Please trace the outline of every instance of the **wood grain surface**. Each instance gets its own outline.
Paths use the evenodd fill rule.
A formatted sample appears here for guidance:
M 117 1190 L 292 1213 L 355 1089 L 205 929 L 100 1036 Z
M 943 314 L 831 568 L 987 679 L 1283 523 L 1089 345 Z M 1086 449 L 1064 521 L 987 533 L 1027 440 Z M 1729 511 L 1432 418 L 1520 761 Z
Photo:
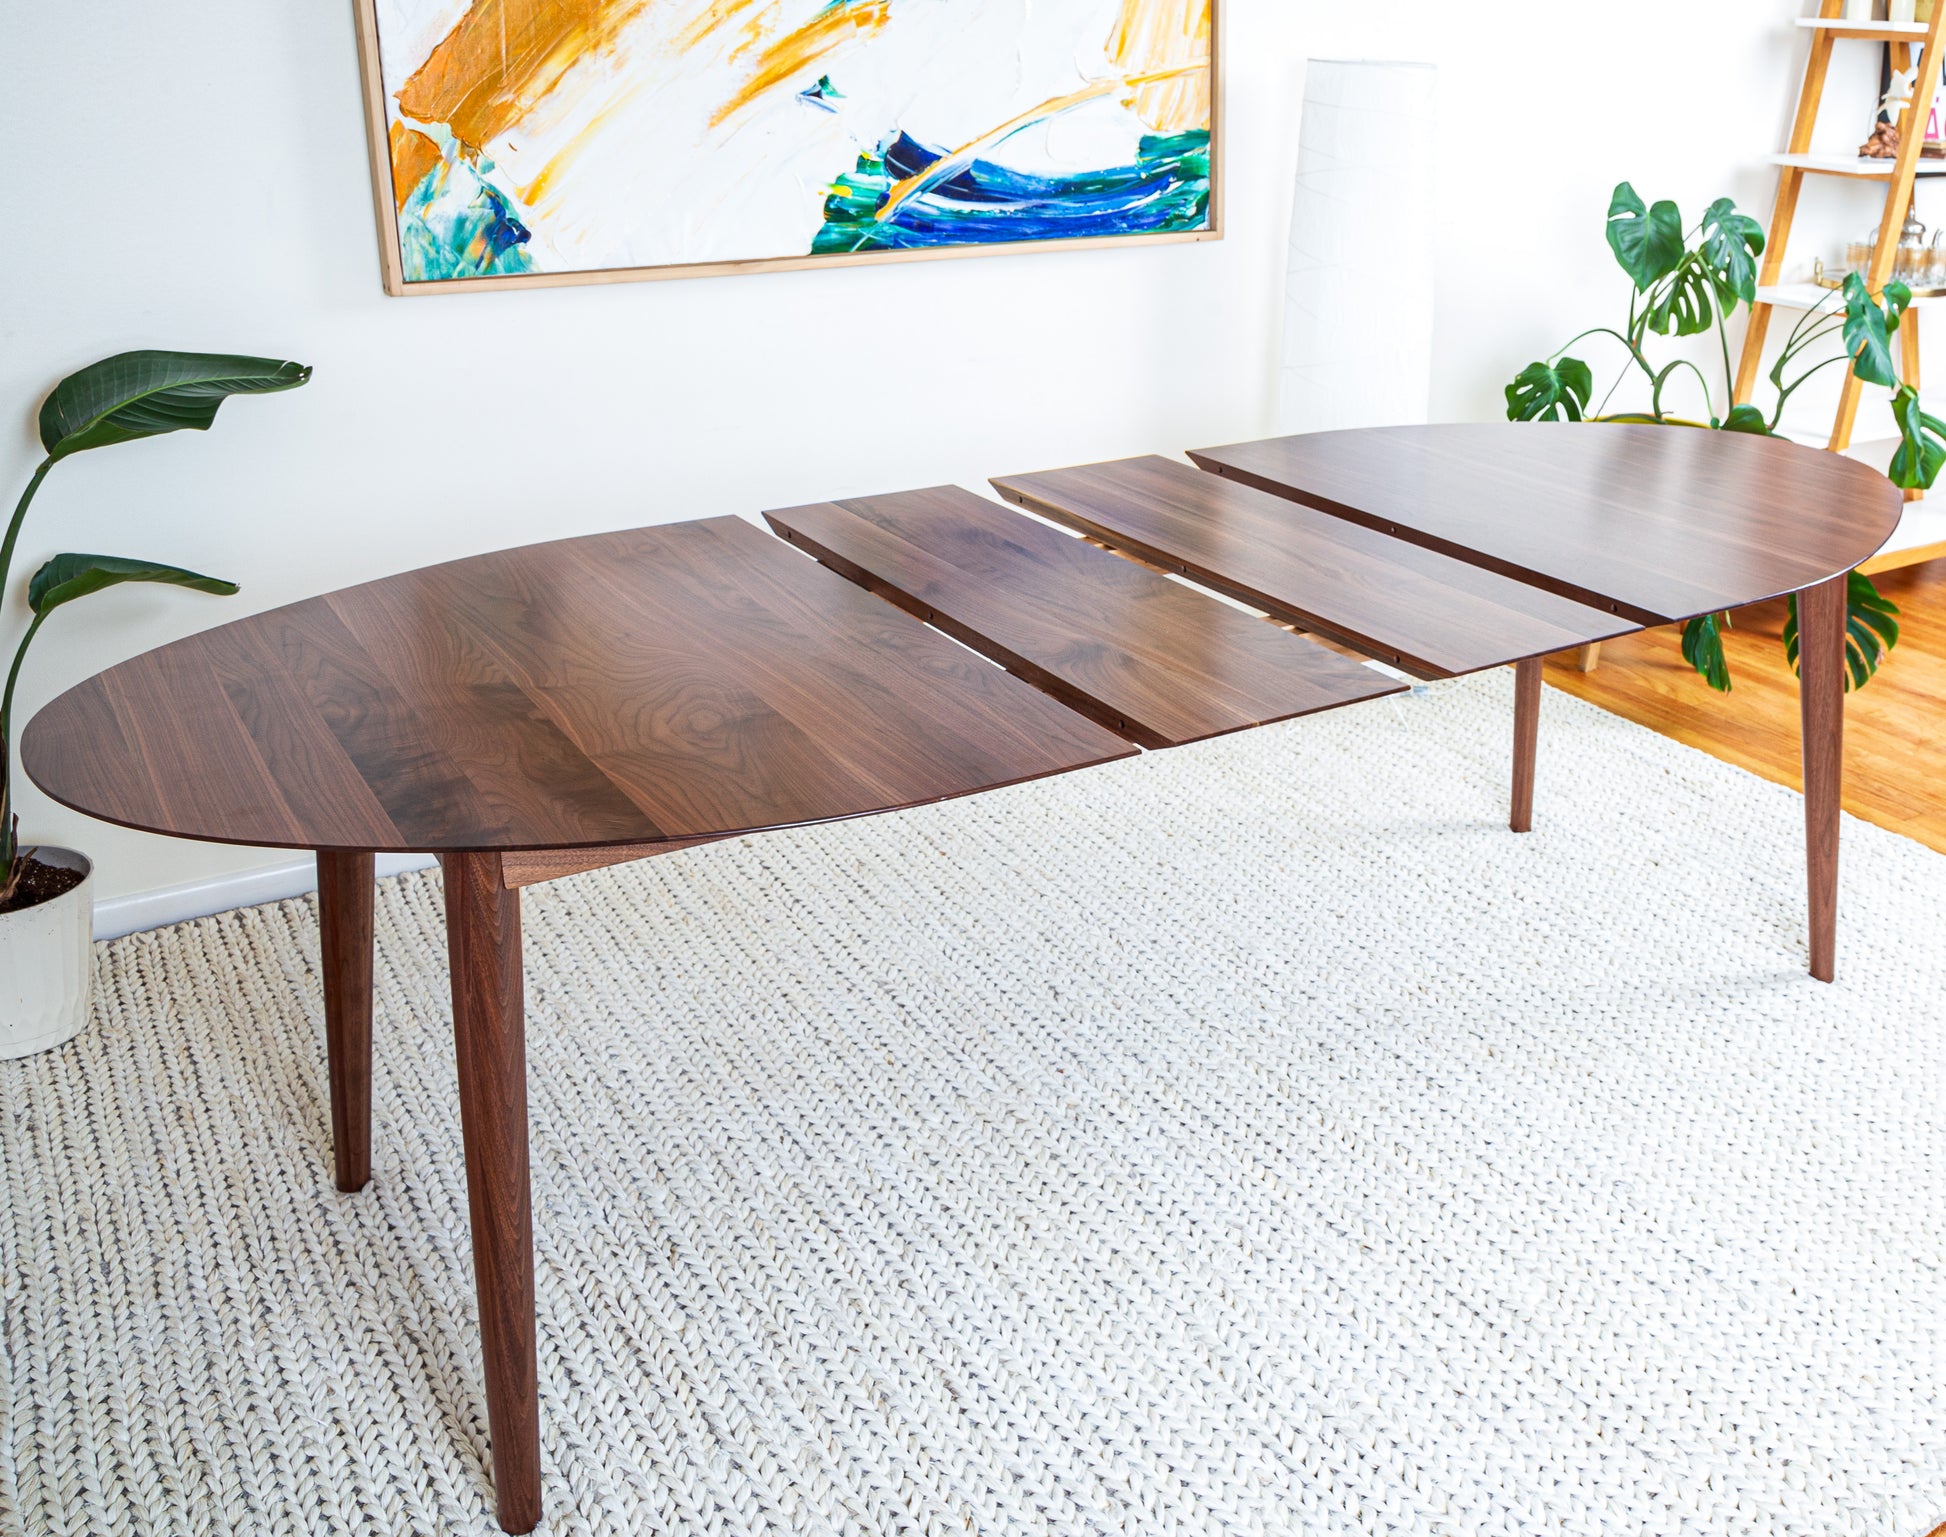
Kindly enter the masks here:
M 1627 632 L 1636 624 L 1402 540 L 1160 457 L 1147 457 L 994 480 L 1003 497 L 1112 545 L 1423 677 L 1452 676 L 1541 655 Z
M 457 1075 L 494 1485 L 499 1523 L 509 1533 L 527 1533 L 541 1518 L 539 1412 L 520 895 L 505 887 L 498 854 L 448 854 L 443 861 Z
M 764 514 L 776 531 L 833 569 L 913 613 L 1069 705 L 1146 748 L 1166 747 L 1393 693 L 1405 687 L 1372 669 L 1091 544 L 965 490 L 951 486 L 800 507 Z
M 1799 593 L 1801 742 L 1807 846 L 1807 888 L 1810 923 L 1810 969 L 1813 976 L 1824 983 L 1835 980 L 1843 763 L 1847 580 L 1841 576 Z
M 598 848 L 507 852 L 501 856 L 501 869 L 504 886 L 511 890 L 666 854 L 722 840 L 705 838 L 634 845 L 617 845 Z
M 334 1158 L 337 1188 L 347 1193 L 361 1190 L 370 1179 L 375 862 L 370 853 L 320 853 L 317 858 L 318 906 Z
M 1532 829 L 1538 758 L 1538 742 L 1543 683 L 1543 659 L 1535 658 L 1516 663 L 1513 769 L 1509 827 L 1516 833 L 1529 833 Z
M 1880 473 L 1840 455 L 1753 435 L 1628 424 L 1551 425 L 1496 423 L 1328 432 L 1193 451 L 1189 457 L 1218 474 L 1652 625 L 1757 601 L 1814 585 L 1869 558 L 1895 532 L 1902 510 L 1900 495 Z
M 169 835 L 233 843 L 366 851 L 553 850 L 686 841 L 853 816 L 958 796 L 1132 754 L 1130 745 L 738 518 L 718 518 L 523 547 L 422 569 L 258 615 L 163 647 L 101 674 L 49 704 L 28 727 L 22 747 L 26 771 L 55 799 L 101 819 Z

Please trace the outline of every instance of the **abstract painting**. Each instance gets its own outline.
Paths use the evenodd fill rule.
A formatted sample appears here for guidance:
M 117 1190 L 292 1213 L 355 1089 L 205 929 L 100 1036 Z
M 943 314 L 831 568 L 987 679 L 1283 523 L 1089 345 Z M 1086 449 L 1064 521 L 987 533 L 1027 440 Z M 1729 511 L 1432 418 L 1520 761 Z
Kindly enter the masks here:
M 1209 239 L 1218 234 L 1216 0 L 357 0 L 387 291 L 674 276 L 1111 240 Z

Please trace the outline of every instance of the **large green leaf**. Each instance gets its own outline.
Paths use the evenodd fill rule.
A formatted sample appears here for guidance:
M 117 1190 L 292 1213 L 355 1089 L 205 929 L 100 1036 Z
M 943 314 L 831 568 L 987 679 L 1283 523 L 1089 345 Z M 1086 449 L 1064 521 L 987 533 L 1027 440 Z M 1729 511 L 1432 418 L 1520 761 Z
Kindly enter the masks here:
M 60 382 L 42 405 L 39 420 L 40 437 L 49 457 L 55 459 L 86 450 L 183 429 L 207 430 L 222 402 L 232 395 L 276 392 L 300 386 L 312 376 L 310 366 L 255 357 L 146 350 L 118 354 L 81 370 Z
M 1576 359 L 1563 357 L 1557 363 L 1535 362 L 1524 369 L 1506 389 L 1507 417 L 1509 421 L 1582 421 L 1593 391 L 1593 375 L 1588 365 Z
M 1853 273 L 1845 278 L 1844 291 L 1846 315 L 1843 331 L 1845 348 L 1852 361 L 1852 372 L 1864 382 L 1889 387 L 1898 386 L 1897 368 L 1890 349 L 1889 335 L 1897 326 L 1899 309 L 1890 313 L 1872 298 L 1859 274 Z
M 1690 254 L 1681 260 L 1647 316 L 1649 327 L 1660 335 L 1690 336 L 1707 332 L 1714 323 L 1712 276 L 1699 257 Z
M 1612 251 L 1639 291 L 1644 292 L 1674 271 L 1686 251 L 1678 205 L 1664 200 L 1647 209 L 1629 182 L 1622 182 L 1614 191 L 1608 216 L 1607 235 Z
M 1864 687 L 1875 674 L 1884 657 L 1899 641 L 1898 607 L 1883 596 L 1863 573 L 1853 570 L 1847 580 L 1846 659 L 1846 691 Z M 1799 668 L 1801 641 L 1797 600 L 1794 594 L 1789 601 L 1783 637 L 1787 658 L 1794 671 Z
M 1894 484 L 1906 489 L 1930 490 L 1946 462 L 1946 422 L 1923 412 L 1918 391 L 1910 385 L 1901 385 L 1892 402 L 1892 409 L 1900 430 L 1901 439 L 1887 472 Z
M 1739 212 L 1730 198 L 1720 198 L 1709 207 L 1702 219 L 1702 257 L 1709 270 L 1720 302 L 1728 313 L 1736 301 L 1754 302 L 1757 276 L 1756 258 L 1765 250 L 1765 235 L 1756 221 Z
M 1882 289 L 1888 334 L 1897 331 L 1904 313 L 1910 305 L 1912 298 L 1911 290 L 1906 284 L 1891 280 Z
M 1722 631 L 1731 627 L 1729 613 L 1712 613 L 1689 620 L 1684 628 L 1680 650 L 1684 658 L 1705 680 L 1713 690 L 1726 693 L 1731 691 L 1732 684 L 1722 641 Z
M 64 553 L 47 561 L 30 581 L 28 599 L 31 610 L 39 619 L 65 604 L 113 586 L 133 582 L 169 584 L 219 596 L 233 595 L 239 590 L 234 583 L 168 565 L 120 557 Z
M 1722 425 L 1722 430 L 1747 434 L 1768 436 L 1772 435 L 1770 427 L 1761 410 L 1750 404 L 1734 405 Z

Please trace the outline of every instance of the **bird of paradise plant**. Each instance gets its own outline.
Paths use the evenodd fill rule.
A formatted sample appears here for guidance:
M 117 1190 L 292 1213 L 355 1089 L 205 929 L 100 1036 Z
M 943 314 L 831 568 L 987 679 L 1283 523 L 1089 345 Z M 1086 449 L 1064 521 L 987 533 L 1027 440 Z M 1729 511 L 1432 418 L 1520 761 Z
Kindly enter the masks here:
M 1929 489 L 1946 465 L 1946 423 L 1923 412 L 1917 388 L 1901 381 L 1891 342 L 1912 299 L 1907 286 L 1891 282 L 1875 297 L 1857 274 L 1798 319 L 1768 375 L 1776 396 L 1769 416 L 1752 403 L 1734 403 L 1728 325 L 1738 306 L 1753 304 L 1764 232 L 1726 197 L 1713 202 L 1695 226 L 1686 228 L 1676 203 L 1662 200 L 1648 207 L 1627 181 L 1615 188 L 1608 215 L 1608 245 L 1633 284 L 1625 328 L 1596 327 L 1582 333 L 1547 358 L 1530 364 L 1506 387 L 1507 417 L 1514 421 L 1633 421 L 1778 436 L 1784 410 L 1794 392 L 1826 368 L 1845 362 L 1862 382 L 1888 388 L 1901 439 L 1887 474 L 1902 489 Z M 1899 637 L 1898 609 L 1856 570 L 1848 577 L 1847 688 L 1864 687 Z M 1721 637 L 1732 621 L 1726 612 L 1692 618 L 1683 629 L 1682 655 L 1714 690 L 1729 692 L 1732 683 Z M 1650 336 L 1687 337 L 1714 333 L 1721 348 L 1723 413 L 1709 376 L 1688 356 L 1658 363 L 1649 357 Z M 1567 350 L 1596 337 L 1618 344 L 1624 355 L 1620 372 L 1597 406 L 1593 370 Z M 1671 415 L 1669 406 L 1673 386 L 1700 385 L 1703 420 Z M 1647 390 L 1647 410 L 1609 412 L 1618 392 L 1632 380 Z M 1795 598 L 1791 599 L 1784 635 L 1786 657 L 1795 668 L 1799 646 Z
M 51 468 L 75 453 L 185 429 L 208 430 L 223 400 L 232 395 L 276 392 L 300 386 L 312 376 L 308 366 L 253 357 L 138 350 L 104 359 L 62 380 L 43 402 L 37 423 L 45 455 L 20 498 L 0 545 L 0 594 L 7 589 L 16 544 L 29 508 Z M 110 587 L 133 582 L 169 584 L 215 595 L 233 595 L 235 583 L 152 561 L 115 556 L 63 553 L 41 565 L 26 591 L 31 618 L 15 651 L 0 700 L 0 912 L 14 900 L 32 849 L 21 849 L 12 794 L 12 745 L 15 690 L 27 652 L 45 621 L 57 608 Z

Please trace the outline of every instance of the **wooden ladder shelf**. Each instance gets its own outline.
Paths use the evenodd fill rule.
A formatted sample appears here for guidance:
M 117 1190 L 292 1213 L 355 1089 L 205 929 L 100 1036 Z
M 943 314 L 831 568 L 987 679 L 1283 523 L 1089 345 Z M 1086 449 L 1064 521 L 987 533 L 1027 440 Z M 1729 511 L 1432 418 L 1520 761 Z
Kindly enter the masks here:
M 1776 308 L 1808 308 L 1815 300 L 1778 287 L 1799 199 L 1807 177 L 1822 175 L 1883 181 L 1887 196 L 1867 277 L 1869 291 L 1878 295 L 1894 273 L 1900 237 L 1922 166 L 1921 151 L 1928 112 L 1941 75 L 1943 38 L 1946 34 L 1946 0 L 1940 0 L 1927 23 L 1860 22 L 1842 18 L 1843 0 L 1821 0 L 1819 15 L 1799 20 L 1812 34 L 1809 59 L 1787 151 L 1775 159 L 1781 168 L 1778 191 L 1735 387 L 1735 402 L 1750 403 L 1759 380 L 1772 311 Z M 1910 69 L 1919 50 L 1915 89 L 1899 120 L 1900 147 L 1897 159 L 1880 161 L 1813 155 L 1811 145 L 1835 44 L 1847 38 L 1889 43 L 1894 73 Z M 1851 447 L 1863 382 L 1847 371 L 1828 447 L 1838 453 Z M 1917 388 L 1920 381 L 1918 310 L 1909 310 L 1900 326 L 1902 375 Z M 1946 547 L 1930 545 L 1881 557 L 1871 568 L 1906 564 L 1946 552 Z M 1923 162 L 1924 173 L 1946 175 L 1946 161 Z M 1920 493 L 1908 492 L 1908 500 L 1919 500 Z

